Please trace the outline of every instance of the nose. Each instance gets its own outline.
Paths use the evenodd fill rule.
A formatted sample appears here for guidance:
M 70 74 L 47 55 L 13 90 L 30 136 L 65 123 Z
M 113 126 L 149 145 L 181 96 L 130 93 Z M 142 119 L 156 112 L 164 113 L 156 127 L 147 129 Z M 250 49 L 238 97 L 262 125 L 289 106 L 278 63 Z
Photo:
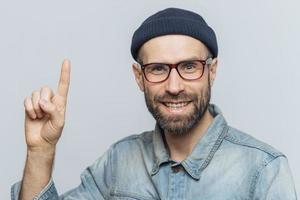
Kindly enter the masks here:
M 176 95 L 177 95 L 183 91 L 184 89 L 183 80 L 180 76 L 176 70 L 177 69 L 171 69 L 170 75 L 166 81 L 166 91 L 171 94 Z

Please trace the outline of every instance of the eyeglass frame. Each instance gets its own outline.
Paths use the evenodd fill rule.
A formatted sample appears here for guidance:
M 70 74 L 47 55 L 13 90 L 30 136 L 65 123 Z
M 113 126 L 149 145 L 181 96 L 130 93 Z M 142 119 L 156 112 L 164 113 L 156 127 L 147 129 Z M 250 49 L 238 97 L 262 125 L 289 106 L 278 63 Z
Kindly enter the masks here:
M 188 81 L 192 81 L 196 80 L 201 79 L 203 75 L 205 70 L 204 69 L 206 66 L 211 64 L 213 59 L 214 58 L 210 57 L 205 60 L 198 59 L 192 60 L 185 60 L 178 62 L 174 64 L 166 63 L 153 63 L 141 64 L 139 63 L 143 72 L 145 78 L 148 82 L 155 83 L 161 83 L 167 80 L 168 79 L 173 68 L 175 68 L 179 76 L 184 80 Z M 203 67 L 202 72 L 202 73 L 199 78 L 193 79 L 187 79 L 185 78 L 179 73 L 178 68 L 179 65 L 185 62 L 193 62 L 191 61 L 196 61 L 201 63 Z M 148 79 L 145 73 L 145 68 L 150 65 L 152 65 L 153 64 L 158 64 L 167 65 L 169 68 L 169 72 L 166 78 L 161 81 L 156 82 L 150 81 Z

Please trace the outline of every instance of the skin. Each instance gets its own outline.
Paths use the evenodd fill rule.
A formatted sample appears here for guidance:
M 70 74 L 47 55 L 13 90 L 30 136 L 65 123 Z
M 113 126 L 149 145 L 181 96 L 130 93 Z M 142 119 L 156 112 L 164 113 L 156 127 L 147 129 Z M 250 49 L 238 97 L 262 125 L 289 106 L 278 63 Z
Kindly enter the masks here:
M 135 63 L 132 66 L 135 76 L 136 81 L 140 89 L 145 95 L 145 99 L 148 99 L 148 106 L 152 107 L 159 111 L 161 115 L 167 118 L 178 118 L 182 121 L 192 114 L 195 109 L 195 105 L 199 105 L 200 103 L 194 101 L 190 103 L 180 112 L 172 110 L 170 111 L 162 102 L 166 97 L 166 101 L 179 102 L 183 99 L 176 99 L 176 97 L 185 96 L 182 94 L 188 94 L 196 96 L 200 99 L 209 101 L 205 95 L 210 90 L 216 75 L 217 63 L 217 59 L 214 57 L 212 64 L 205 68 L 204 74 L 200 79 L 192 81 L 183 80 L 179 75 L 175 69 L 172 70 L 169 77 L 165 82 L 159 83 L 153 83 L 149 82 L 145 79 L 139 64 Z M 165 35 L 147 41 L 141 48 L 139 54 L 139 58 L 144 64 L 156 62 L 167 63 L 176 63 L 183 60 L 192 59 L 207 59 L 208 51 L 205 45 L 198 40 L 188 36 L 180 35 Z M 178 161 L 184 160 L 192 151 L 197 142 L 203 135 L 212 121 L 213 118 L 207 109 L 205 111 L 198 121 L 189 129 L 184 132 L 170 132 L 166 128 L 164 131 L 164 135 L 170 155 L 171 159 Z M 181 127 L 180 121 L 177 123 L 171 123 L 170 126 Z M 157 96 L 163 97 L 158 102 Z M 171 101 L 170 97 L 175 97 Z
M 57 91 L 53 91 L 47 86 L 43 87 L 39 90 L 34 91 L 30 97 L 26 97 L 24 101 L 25 113 L 25 135 L 27 147 L 27 156 L 26 161 L 19 199 L 24 200 L 31 200 L 44 188 L 51 178 L 55 153 L 56 145 L 61 135 L 65 121 L 65 116 L 70 79 L 70 62 L 65 59 L 62 65 L 60 78 Z
M 27 147 L 27 155 L 19 199 L 24 200 L 32 200 L 44 188 L 51 178 L 53 167 L 53 163 L 55 155 L 56 145 L 61 135 L 64 126 L 68 92 L 70 83 L 70 74 L 71 68 L 69 60 L 64 60 L 62 65 L 60 78 L 57 90 L 55 91 L 46 86 L 33 92 L 31 96 L 25 98 L 24 102 L 25 112 L 25 135 Z M 155 96 L 167 94 L 177 96 L 183 93 L 195 94 L 200 98 L 204 98 L 201 94 L 209 89 L 215 79 L 217 64 L 217 59 L 214 59 L 212 64 L 206 69 L 202 78 L 195 81 L 185 81 L 181 79 L 175 70 L 172 70 L 170 76 L 165 82 L 157 84 L 147 82 L 144 78 L 140 67 L 136 62 L 132 65 L 137 84 L 151 102 L 150 106 L 156 106 L 165 115 L 180 117 L 184 117 L 193 110 L 192 104 L 185 110 L 179 113 L 167 112 L 159 102 L 153 101 Z M 207 55 L 207 48 L 199 41 L 188 36 L 176 35 L 168 35 L 155 38 L 145 43 L 140 50 L 140 56 L 144 63 L 156 62 L 175 63 L 179 61 L 192 58 L 205 59 Z M 165 137 L 170 153 L 172 159 L 180 161 L 186 158 L 191 152 L 197 142 L 205 132 L 213 118 L 207 110 L 195 126 L 185 133 L 180 134 L 176 134 L 165 131 Z

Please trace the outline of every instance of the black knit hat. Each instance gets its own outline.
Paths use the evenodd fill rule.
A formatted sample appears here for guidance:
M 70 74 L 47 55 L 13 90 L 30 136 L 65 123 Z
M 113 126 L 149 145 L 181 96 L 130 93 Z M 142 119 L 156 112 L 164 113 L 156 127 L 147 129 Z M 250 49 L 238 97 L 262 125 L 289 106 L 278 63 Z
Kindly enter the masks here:
M 154 14 L 146 19 L 141 25 L 134 33 L 132 38 L 131 49 L 131 53 L 134 59 L 137 59 L 138 52 L 140 48 L 144 43 L 153 38 L 159 36 L 171 34 L 176 34 L 187 35 L 199 40 L 206 45 L 206 46 L 210 51 L 212 53 L 213 57 L 217 57 L 218 53 L 218 47 L 215 33 L 212 28 L 208 26 L 204 19 L 199 15 L 193 12 L 187 10 L 176 8 L 168 8 Z

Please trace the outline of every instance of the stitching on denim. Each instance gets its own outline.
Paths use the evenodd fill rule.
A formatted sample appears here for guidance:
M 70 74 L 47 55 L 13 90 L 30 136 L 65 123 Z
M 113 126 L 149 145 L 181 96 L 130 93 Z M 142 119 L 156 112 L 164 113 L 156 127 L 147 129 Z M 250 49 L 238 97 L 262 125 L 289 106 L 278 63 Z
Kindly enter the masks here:
M 89 182 L 88 179 L 91 178 L 95 184 L 98 189 L 99 189 L 97 186 L 96 181 L 94 177 L 94 176 L 91 175 L 92 173 L 90 168 L 87 168 L 88 173 L 89 172 L 88 176 L 83 176 L 82 178 L 87 184 L 88 186 Z M 93 191 L 89 189 L 91 188 L 88 187 L 84 187 L 89 191 L 89 195 L 90 194 L 95 198 L 93 199 L 97 199 L 97 197 L 95 196 Z M 104 194 L 99 190 L 99 193 L 103 195 L 104 195 L 105 199 L 109 198 L 108 197 L 108 195 L 106 191 Z
M 200 175 L 199 174 L 194 172 L 196 168 L 196 167 L 191 166 L 190 168 L 193 170 L 189 170 L 188 171 L 189 167 L 185 162 L 182 162 L 181 164 L 186 170 L 187 168 L 187 173 L 193 178 L 197 180 L 201 179 L 200 178 Z
M 46 186 L 38 195 L 33 198 L 35 200 L 45 200 L 49 198 L 49 196 L 50 198 L 52 194 L 56 192 L 56 191 L 53 180 L 51 178 L 50 181 Z
M 115 189 L 112 193 L 113 196 L 123 197 L 127 197 L 136 199 L 141 200 L 157 200 L 159 199 L 155 198 L 150 197 L 152 198 L 145 197 L 135 193 L 126 191 L 127 192 L 117 189 Z
M 128 141 L 135 140 L 143 138 L 144 135 L 150 132 L 153 132 L 151 131 L 145 131 L 140 134 L 136 134 L 125 137 L 122 139 L 121 139 L 113 144 L 113 146 L 115 146 L 119 144 L 120 143 L 122 143 Z
M 253 176 L 251 184 L 250 183 L 249 199 L 250 200 L 254 198 L 254 194 L 256 187 L 256 185 L 260 176 L 262 172 L 269 164 L 275 160 L 280 157 L 286 157 L 283 155 L 279 155 L 276 157 L 267 157 L 267 158 L 263 160 L 262 165 L 257 169 L 255 174 Z
M 199 170 L 200 171 L 201 171 L 207 167 L 213 157 L 215 153 L 218 149 L 226 135 L 229 129 L 230 128 L 226 125 L 224 125 L 222 132 L 219 136 L 216 142 L 212 148 L 207 158 L 206 159 L 203 163 Z
M 261 151 L 266 153 L 274 158 L 278 157 L 279 156 L 283 156 L 285 155 L 280 152 L 276 152 L 276 151 L 269 150 L 260 145 L 252 145 L 248 143 L 244 142 L 243 142 L 239 140 L 235 137 L 231 135 L 227 135 L 224 139 L 227 141 L 228 141 L 235 144 L 245 146 L 251 148 L 257 149 Z

